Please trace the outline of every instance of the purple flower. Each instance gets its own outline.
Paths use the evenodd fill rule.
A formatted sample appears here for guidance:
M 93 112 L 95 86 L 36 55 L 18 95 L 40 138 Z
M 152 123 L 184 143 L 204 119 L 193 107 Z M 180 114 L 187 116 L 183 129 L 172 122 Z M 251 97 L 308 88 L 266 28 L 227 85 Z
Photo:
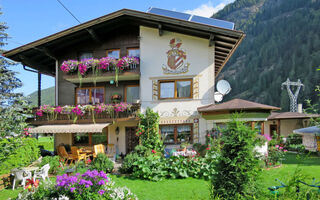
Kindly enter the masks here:
M 100 190 L 99 189 L 98 194 L 102 195 L 106 192 L 104 190 Z
M 74 192 L 75 188 L 73 187 L 71 187 L 70 190 L 72 193 Z
M 98 183 L 98 185 L 104 185 L 105 184 L 104 180 L 100 180 Z

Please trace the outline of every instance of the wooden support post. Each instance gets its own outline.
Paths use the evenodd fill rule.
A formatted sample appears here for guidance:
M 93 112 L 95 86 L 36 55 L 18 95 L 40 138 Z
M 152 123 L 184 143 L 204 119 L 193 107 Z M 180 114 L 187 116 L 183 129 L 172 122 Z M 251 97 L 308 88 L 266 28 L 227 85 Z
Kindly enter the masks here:
M 38 72 L 38 107 L 42 106 L 41 105 L 41 74 L 42 73 Z
M 281 127 L 280 119 L 278 119 L 277 122 L 277 130 L 278 140 L 280 137 L 280 125 Z
M 261 135 L 264 135 L 264 124 L 265 126 L 264 122 L 261 122 Z

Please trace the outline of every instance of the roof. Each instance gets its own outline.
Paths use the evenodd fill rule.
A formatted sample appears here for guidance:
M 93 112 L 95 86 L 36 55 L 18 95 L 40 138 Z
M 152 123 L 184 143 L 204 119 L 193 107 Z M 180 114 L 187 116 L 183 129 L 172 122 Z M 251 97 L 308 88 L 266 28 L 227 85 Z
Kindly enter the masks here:
M 225 111 L 235 111 L 258 110 L 269 110 L 267 111 L 276 110 L 281 110 L 279 109 L 281 108 L 268 105 L 258 103 L 250 101 L 239 99 L 235 99 L 219 104 L 211 104 L 206 106 L 200 107 L 198 109 L 199 112 L 206 112 Z
M 45 125 L 36 127 L 29 130 L 30 133 L 101 133 L 105 127 L 109 126 L 110 124 L 111 123 L 108 123 L 104 124 L 78 124 L 58 125 Z
M 320 136 L 320 128 L 316 126 L 310 126 L 312 127 L 308 127 L 299 129 L 293 130 L 294 133 L 303 135 L 304 134 L 314 134 Z
M 294 112 L 283 112 L 279 113 L 273 112 L 268 118 L 268 120 L 283 119 L 301 119 L 308 118 L 319 117 L 320 115 L 316 114 L 310 114 Z
M 159 35 L 164 30 L 176 32 L 208 39 L 208 46 L 214 44 L 215 50 L 215 75 L 217 76 L 240 43 L 245 36 L 243 32 L 214 26 L 196 22 L 183 20 L 166 16 L 155 14 L 126 9 L 120 10 L 92 20 L 51 35 L 11 50 L 4 52 L 3 56 L 6 57 L 47 74 L 51 75 L 55 75 L 56 55 L 64 49 L 70 48 L 74 45 L 84 41 L 101 42 L 100 37 L 108 32 L 112 32 L 116 27 L 123 26 L 134 25 L 138 26 L 140 25 L 159 29 Z

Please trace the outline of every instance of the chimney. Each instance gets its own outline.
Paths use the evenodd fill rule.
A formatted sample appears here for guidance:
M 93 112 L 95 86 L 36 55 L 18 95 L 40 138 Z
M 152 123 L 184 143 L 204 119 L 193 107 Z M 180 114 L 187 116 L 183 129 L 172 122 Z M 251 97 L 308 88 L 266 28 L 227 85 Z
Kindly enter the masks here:
M 302 108 L 302 104 L 298 104 L 298 113 L 302 113 L 303 109 Z

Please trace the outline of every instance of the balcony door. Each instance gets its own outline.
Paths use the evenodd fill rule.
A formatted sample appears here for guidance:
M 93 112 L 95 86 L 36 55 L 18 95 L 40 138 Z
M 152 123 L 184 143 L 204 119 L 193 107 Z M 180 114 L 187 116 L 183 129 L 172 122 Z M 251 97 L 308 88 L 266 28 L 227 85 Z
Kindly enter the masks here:
M 136 103 L 140 98 L 140 90 L 139 85 L 127 85 L 125 88 L 125 101 L 129 103 Z

